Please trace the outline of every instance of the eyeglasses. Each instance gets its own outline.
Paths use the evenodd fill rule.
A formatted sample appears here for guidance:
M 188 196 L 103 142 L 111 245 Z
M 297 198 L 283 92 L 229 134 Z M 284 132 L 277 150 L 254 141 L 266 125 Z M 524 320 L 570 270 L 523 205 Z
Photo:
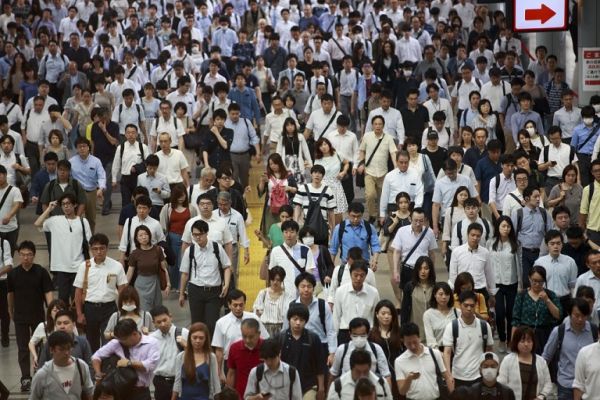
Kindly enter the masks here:
M 466 308 L 475 308 L 476 305 L 473 303 L 462 303 L 462 306 Z
M 208 234 L 206 233 L 192 233 L 192 236 L 196 238 L 202 237 L 203 236 Z

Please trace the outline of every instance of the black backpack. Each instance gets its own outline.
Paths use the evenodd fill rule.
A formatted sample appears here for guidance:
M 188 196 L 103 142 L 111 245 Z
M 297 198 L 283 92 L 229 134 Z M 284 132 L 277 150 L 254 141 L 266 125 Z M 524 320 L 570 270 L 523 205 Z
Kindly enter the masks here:
M 487 325 L 485 321 L 478 319 L 482 335 L 483 349 L 483 353 L 487 352 L 486 351 L 488 335 L 489 335 Z M 456 349 L 457 341 L 459 334 L 459 322 L 457 318 L 451 321 L 452 326 L 453 346 L 453 352 L 455 353 Z
M 343 236 L 345 232 L 346 222 L 344 219 L 339 225 L 338 240 L 339 244 L 339 248 L 342 249 L 342 244 Z M 367 220 L 363 220 L 367 234 L 367 242 L 369 246 L 371 241 L 373 231 L 371 225 Z M 341 281 L 339 279 L 338 283 Z M 343 274 L 343 269 L 342 272 Z
M 368 340 L 367 342 L 372 352 L 374 359 L 371 361 L 375 363 L 376 369 L 375 373 L 379 376 L 381 376 L 381 374 L 377 360 L 378 354 L 374 343 Z M 340 361 L 340 371 L 343 369 L 344 361 L 349 349 L 349 343 L 345 343 L 344 346 L 343 352 Z
M 315 232 L 315 243 L 320 244 L 327 245 L 329 234 L 329 226 L 322 214 L 320 205 L 323 197 L 329 186 L 325 186 L 315 202 L 313 199 L 311 194 L 307 185 L 305 184 L 306 195 L 308 199 L 309 203 L 305 221 L 304 224 L 313 228 Z
M 462 220 L 457 223 L 456 229 L 457 227 L 457 237 L 459 241 L 459 245 L 463 245 L 462 227 Z M 482 221 L 484 226 L 485 232 L 485 241 L 487 242 L 488 238 L 489 240 L 490 228 L 489 223 L 486 219 L 482 218 L 481 219 Z
M 565 323 L 561 323 L 558 327 L 558 336 L 556 345 L 554 353 L 552 359 L 548 363 L 549 370 L 552 382 L 555 383 L 557 382 L 558 365 L 561 350 L 564 339 L 565 331 L 566 328 Z M 595 344 L 598 340 L 598 327 L 594 324 L 590 322 L 591 333 L 592 333 L 593 341 Z
M 261 362 L 256 368 L 256 379 L 255 390 L 257 394 L 260 393 L 260 389 L 259 384 L 262 379 L 264 375 L 265 364 Z M 293 387 L 295 382 L 296 376 L 296 368 L 288 364 L 288 369 L 290 385 L 289 390 L 289 399 L 292 400 L 293 396 Z
M 337 395 L 340 400 L 342 399 L 341 394 L 342 386 L 341 382 L 341 378 L 338 378 L 334 380 L 334 389 Z M 385 388 L 384 378 L 379 376 L 378 380 L 378 384 L 382 387 L 383 391 L 383 397 L 386 398 L 387 396 L 387 392 Z
M 327 335 L 326 321 L 325 304 L 325 300 L 323 299 L 317 299 L 318 301 L 318 305 L 319 319 L 324 331 L 325 335 Z M 297 304 L 295 300 L 291 302 L 290 301 L 289 307 L 291 307 L 295 304 Z

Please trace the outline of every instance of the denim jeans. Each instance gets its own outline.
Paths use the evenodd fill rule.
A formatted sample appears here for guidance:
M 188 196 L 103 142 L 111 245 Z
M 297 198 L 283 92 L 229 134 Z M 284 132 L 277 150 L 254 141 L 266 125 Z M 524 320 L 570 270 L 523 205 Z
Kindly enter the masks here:
M 557 400 L 572 400 L 573 398 L 573 389 L 571 388 L 564 387 L 559 384 L 557 384 Z
M 169 266 L 170 281 L 173 289 L 179 289 L 180 279 L 180 275 L 179 270 L 181 259 L 181 248 L 182 240 L 181 242 L 182 235 L 177 234 L 172 232 L 168 232 L 168 236 L 169 244 L 172 250 L 176 257 L 177 263 L 173 266 Z

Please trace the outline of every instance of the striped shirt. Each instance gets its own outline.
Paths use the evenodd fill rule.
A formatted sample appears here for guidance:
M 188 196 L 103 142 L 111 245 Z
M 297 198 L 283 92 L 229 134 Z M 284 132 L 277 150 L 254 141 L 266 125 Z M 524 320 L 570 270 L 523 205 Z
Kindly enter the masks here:
M 300 185 L 296 194 L 294 197 L 293 204 L 303 207 L 304 216 L 306 216 L 309 206 L 310 200 L 316 201 L 324 190 L 326 185 L 322 184 L 319 188 L 315 188 L 312 184 Z M 328 210 L 334 210 L 337 205 L 331 188 L 327 187 L 322 197 L 319 205 L 323 216 L 326 220 Z M 306 192 L 308 187 L 308 193 Z

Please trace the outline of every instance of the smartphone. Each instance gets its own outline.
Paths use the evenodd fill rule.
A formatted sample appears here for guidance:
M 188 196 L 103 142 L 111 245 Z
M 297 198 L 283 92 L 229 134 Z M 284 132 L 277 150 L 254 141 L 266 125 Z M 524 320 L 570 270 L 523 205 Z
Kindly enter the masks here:
M 551 165 L 554 166 L 556 166 L 557 162 L 555 161 L 551 161 Z
M 261 395 L 263 398 L 267 398 L 271 397 L 271 393 L 261 393 Z
M 159 188 L 153 188 L 152 191 L 154 192 L 158 192 L 159 190 Z

